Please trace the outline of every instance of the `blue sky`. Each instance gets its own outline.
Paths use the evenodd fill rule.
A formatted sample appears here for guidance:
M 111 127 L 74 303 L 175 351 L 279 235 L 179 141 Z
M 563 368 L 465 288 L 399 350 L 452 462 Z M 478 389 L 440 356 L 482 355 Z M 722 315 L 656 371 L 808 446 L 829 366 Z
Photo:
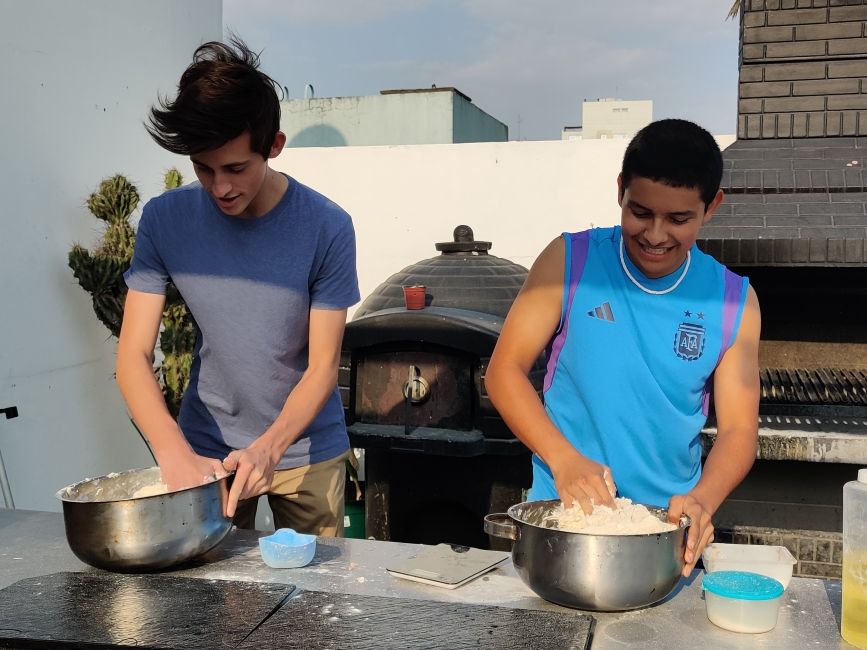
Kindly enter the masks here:
M 246 0 L 223 0 L 225 26 L 237 32 L 253 49 L 262 50 L 263 69 L 289 90 L 290 97 L 301 97 L 307 82 L 313 85 L 317 97 L 377 94 L 382 89 L 454 86 L 471 97 L 476 105 L 508 125 L 511 139 L 534 140 L 559 139 L 561 126 L 581 124 L 581 100 L 602 97 L 654 100 L 654 118 L 681 117 L 698 122 L 716 134 L 734 134 L 736 120 L 738 23 L 726 18 L 730 0 L 603 0 L 599 2 L 552 0 Z

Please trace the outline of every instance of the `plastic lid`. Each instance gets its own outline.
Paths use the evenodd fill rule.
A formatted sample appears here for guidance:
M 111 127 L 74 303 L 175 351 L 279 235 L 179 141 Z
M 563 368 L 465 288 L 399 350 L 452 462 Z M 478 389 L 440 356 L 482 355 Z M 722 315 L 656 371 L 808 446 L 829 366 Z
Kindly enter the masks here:
M 858 476 L 857 478 L 859 482 L 863 483 L 867 483 L 867 468 L 863 468 L 858 471 Z
M 703 589 L 713 594 L 725 597 L 744 600 L 758 601 L 774 599 L 782 595 L 784 591 L 783 585 L 775 579 L 755 573 L 742 571 L 719 571 L 705 575 L 702 585 Z

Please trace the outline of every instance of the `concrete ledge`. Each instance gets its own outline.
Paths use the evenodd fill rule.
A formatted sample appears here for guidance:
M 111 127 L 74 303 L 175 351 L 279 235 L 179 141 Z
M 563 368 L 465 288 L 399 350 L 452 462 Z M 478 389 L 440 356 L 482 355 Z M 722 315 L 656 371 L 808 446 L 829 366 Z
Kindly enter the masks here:
M 862 464 L 867 463 L 867 426 L 859 432 L 840 432 L 816 430 L 774 429 L 760 426 L 757 459 L 776 460 Z M 715 427 L 708 427 L 702 430 L 701 437 L 705 456 L 712 447 L 717 431 Z

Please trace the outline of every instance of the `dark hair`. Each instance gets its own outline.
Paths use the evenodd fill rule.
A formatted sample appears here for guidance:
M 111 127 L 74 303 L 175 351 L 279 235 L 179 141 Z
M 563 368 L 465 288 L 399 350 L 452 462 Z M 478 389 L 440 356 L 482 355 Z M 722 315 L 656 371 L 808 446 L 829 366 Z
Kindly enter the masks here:
M 628 146 L 624 155 L 621 173 L 623 191 L 634 177 L 642 177 L 674 187 L 696 188 L 707 207 L 719 191 L 722 174 L 722 154 L 713 136 L 703 128 L 689 121 L 678 119 L 665 119 L 650 123 L 637 133 Z
M 216 149 L 248 130 L 251 137 L 251 149 L 267 159 L 276 134 L 280 127 L 280 107 L 274 81 L 259 70 L 259 55 L 251 51 L 242 40 L 232 34 L 229 44 L 214 41 L 206 43 L 196 49 L 193 62 L 184 72 L 179 82 L 177 96 L 173 101 L 163 97 L 151 109 L 146 129 L 160 146 L 176 154 L 191 155 Z

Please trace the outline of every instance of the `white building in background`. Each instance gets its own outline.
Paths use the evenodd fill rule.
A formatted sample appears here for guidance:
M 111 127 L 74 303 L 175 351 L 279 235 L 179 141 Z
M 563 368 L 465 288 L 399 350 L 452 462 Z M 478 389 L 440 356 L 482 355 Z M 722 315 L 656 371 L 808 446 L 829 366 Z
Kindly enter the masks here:
M 624 100 L 612 98 L 601 98 L 594 101 L 583 101 L 582 106 L 582 126 L 564 126 L 561 133 L 561 139 L 565 140 L 578 139 L 629 139 L 639 130 L 652 121 L 652 100 Z
M 508 127 L 472 103 L 472 99 L 454 87 L 436 87 L 417 89 L 383 90 L 379 95 L 313 98 L 309 85 L 306 98 L 281 101 L 281 129 L 287 136 L 287 148 L 379 145 L 446 144 L 478 142 L 500 142 L 508 140 Z

